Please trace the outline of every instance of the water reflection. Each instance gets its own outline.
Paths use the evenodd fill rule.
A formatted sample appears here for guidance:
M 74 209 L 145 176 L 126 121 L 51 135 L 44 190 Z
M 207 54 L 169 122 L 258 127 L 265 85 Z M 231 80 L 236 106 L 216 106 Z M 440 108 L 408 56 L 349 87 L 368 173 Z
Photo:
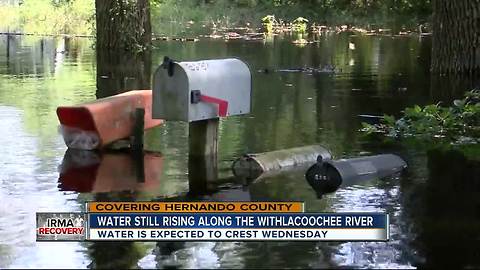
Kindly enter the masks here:
M 141 192 L 156 190 L 161 183 L 163 168 L 163 157 L 160 153 L 148 152 L 137 154 L 117 151 L 100 153 L 101 152 L 68 149 L 65 153 L 60 169 L 59 180 L 59 189 L 66 191 L 73 191 L 94 194 L 93 201 L 137 201 Z M 145 256 L 147 248 L 143 243 L 98 241 L 90 243 L 86 243 L 87 253 L 91 260 L 88 268 L 98 268 L 119 269 L 136 268 L 138 260 Z
M 428 179 L 420 194 L 422 199 L 421 212 L 416 215 L 414 221 L 421 229 L 418 236 L 415 240 L 415 244 L 419 246 L 420 251 L 424 258 L 417 263 L 419 267 L 431 268 L 442 267 L 475 268 L 480 267 L 479 259 L 480 253 L 478 246 L 480 239 L 480 164 L 478 158 L 479 148 L 475 146 L 464 149 L 436 149 L 428 151 L 428 168 L 429 174 Z
M 88 266 L 89 268 L 98 269 L 123 269 L 138 268 L 137 264 L 140 258 L 144 257 L 146 254 L 146 247 L 141 243 L 127 241 L 123 242 L 95 241 L 96 242 L 87 243 L 87 252 L 92 262 Z M 116 192 L 108 191 L 106 192 L 96 194 L 93 199 L 96 201 L 138 201 L 138 191 L 130 191 Z
M 398 183 L 399 177 L 392 177 L 387 179 L 375 180 L 358 185 L 351 186 L 338 190 L 335 194 L 336 199 L 332 207 L 335 212 L 349 212 L 353 211 L 366 212 L 385 212 L 389 214 L 390 220 L 390 240 L 387 242 L 352 242 L 340 244 L 333 254 L 332 259 L 337 265 L 353 267 L 372 268 L 407 268 L 412 266 L 403 253 L 402 242 L 404 238 L 409 236 L 405 229 L 405 225 L 400 222 L 399 217 L 402 213 L 401 208 L 396 205 L 396 201 L 400 199 L 400 195 Z M 387 189 L 376 188 L 380 182 Z
M 118 94 L 130 90 L 151 89 L 152 58 L 149 50 L 138 54 L 132 54 L 124 51 L 106 50 L 97 50 L 96 55 L 97 67 L 96 72 L 97 92 L 96 94 L 97 98 L 102 98 Z
M 157 268 L 216 268 L 220 267 L 220 261 L 223 256 L 217 249 L 222 246 L 228 250 L 236 245 L 226 242 L 222 243 L 208 242 L 193 242 L 171 241 L 156 242 L 156 246 L 152 253 L 154 257 L 153 262 L 144 266 L 148 268 L 154 267 Z M 169 198 L 169 200 L 180 201 L 224 201 L 228 202 L 235 201 L 253 201 L 249 189 L 240 184 L 232 185 L 232 183 L 239 180 L 232 178 L 224 179 L 219 182 L 209 184 L 209 190 L 200 196 L 200 191 L 191 191 L 183 197 L 177 197 Z M 229 183 L 222 185 L 221 182 Z M 232 260 L 237 261 L 238 257 Z
M 393 152 L 391 147 L 376 141 L 366 143 L 356 130 L 360 127 L 359 114 L 380 115 L 384 113 L 397 115 L 406 106 L 448 99 L 456 93 L 445 95 L 435 89 L 429 75 L 430 39 L 418 39 L 413 37 L 359 36 L 341 34 L 318 37 L 318 42 L 301 47 L 291 44 L 289 37 L 275 36 L 264 42 L 228 42 L 207 39 L 189 43 L 157 41 L 150 57 L 125 60 L 120 53 L 98 53 L 91 49 L 92 41 L 87 39 L 44 39 L 0 35 L 0 109 L 3 140 L 0 179 L 0 267 L 134 267 L 149 268 L 175 266 L 180 267 L 281 267 L 377 267 L 443 266 L 449 257 L 463 267 L 477 266 L 475 240 L 468 242 L 466 237 L 456 234 L 448 235 L 447 220 L 463 220 L 457 224 L 472 239 L 477 239 L 478 235 L 473 229 L 478 219 L 478 202 L 473 192 L 479 186 L 472 186 L 467 190 L 455 190 L 453 184 L 478 175 L 478 164 L 470 161 L 454 170 L 458 175 L 454 175 L 447 169 L 464 163 L 453 155 L 452 164 L 435 162 L 413 147 L 397 145 L 410 166 L 408 175 L 344 187 L 319 199 L 304 177 L 304 171 L 272 176 L 250 183 L 238 182 L 230 176 L 230 163 L 241 154 L 267 151 L 320 143 L 333 152 L 335 157 L 353 157 L 364 151 L 372 154 Z M 121 156 L 101 157 L 79 167 L 62 165 L 61 176 L 58 171 L 58 164 L 77 164 L 65 152 L 66 147 L 57 131 L 58 122 L 55 112 L 56 106 L 77 104 L 136 88 L 149 88 L 151 67 L 156 67 L 166 54 L 181 61 L 236 56 L 249 63 L 252 70 L 334 65 L 339 69 L 335 74 L 277 73 L 253 73 L 253 89 L 252 112 L 249 116 L 225 118 L 220 121 L 218 180 L 189 193 L 187 124 L 171 122 L 146 132 L 145 148 L 163 153 L 156 186 L 145 187 L 149 180 L 145 169 L 145 184 L 137 180 L 138 161 Z M 388 211 L 392 224 L 392 241 L 385 243 L 325 243 L 197 242 L 178 244 L 134 243 L 33 243 L 34 211 L 81 211 L 86 200 L 168 200 L 178 200 L 304 200 L 308 211 Z M 108 159 L 123 164 L 101 174 Z M 445 233 L 445 247 L 432 233 Z M 67 176 L 78 169 L 77 177 L 86 181 L 75 181 Z M 349 42 L 355 43 L 355 50 L 349 50 Z M 122 177 L 110 175 L 115 172 L 122 172 Z M 445 255 L 449 249 L 453 256 Z
M 55 176 L 56 158 L 49 157 L 47 152 L 40 156 L 42 143 L 26 129 L 22 120 L 23 114 L 19 109 L 7 106 L 0 106 L 0 118 L 3 122 L 0 126 L 0 133 L 4 136 L 2 140 L 2 154 L 0 176 L 0 268 L 23 268 L 27 266 L 34 268 L 50 267 L 48 268 L 85 267 L 85 256 L 80 252 L 81 248 L 79 243 L 35 243 L 35 212 L 59 211 L 58 212 L 80 211 L 82 206 L 77 203 L 78 194 L 70 192 L 62 193 L 58 192 L 55 181 L 51 181 Z M 62 144 L 61 140 L 56 140 L 50 143 L 53 149 Z M 62 255 L 55 259 L 51 258 L 52 253 Z M 50 149 L 56 155 L 61 153 Z
M 100 153 L 91 151 L 68 149 L 66 152 L 60 167 L 59 182 L 59 189 L 66 191 L 70 191 L 94 193 L 102 193 L 126 191 L 149 191 L 157 189 L 161 182 L 163 170 L 163 156 L 158 153 L 146 152 L 140 156 L 136 156 L 129 153 L 120 152 Z
M 204 157 L 195 157 L 189 155 L 188 160 L 188 173 L 189 189 L 189 193 L 193 195 L 200 195 L 204 194 L 208 192 L 208 183 L 217 181 L 218 177 L 217 159 L 216 155 L 211 155 Z

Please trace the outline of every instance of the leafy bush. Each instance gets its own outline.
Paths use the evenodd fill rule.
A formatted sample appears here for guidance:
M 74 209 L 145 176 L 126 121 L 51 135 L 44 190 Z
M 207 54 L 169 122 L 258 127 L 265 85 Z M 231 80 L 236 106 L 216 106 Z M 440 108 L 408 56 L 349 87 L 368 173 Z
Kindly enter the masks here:
M 299 17 L 292 21 L 293 27 L 295 31 L 303 33 L 306 32 L 307 28 L 307 26 L 308 20 L 302 17 Z
M 464 99 L 454 101 L 451 107 L 443 107 L 438 104 L 430 105 L 423 107 L 416 105 L 403 111 L 403 116 L 397 120 L 392 116 L 385 115 L 379 124 L 374 124 L 362 123 L 362 131 L 368 134 L 378 133 L 397 138 L 402 137 L 417 137 L 425 139 L 431 139 L 438 138 L 457 143 L 476 143 L 480 142 L 480 90 L 473 90 L 466 93 Z
M 268 33 L 272 33 L 273 31 L 274 24 L 276 23 L 275 16 L 273 15 L 268 15 L 262 18 L 262 24 L 264 27 L 266 32 Z
M 20 22 L 20 17 L 18 13 L 18 8 L 13 6 L 4 5 L 0 5 L 0 30 L 7 31 L 14 30 L 18 28 L 19 28 Z
M 0 5 L 0 27 L 12 31 L 21 31 L 26 33 L 43 34 L 91 34 L 91 30 L 94 22 L 94 1 L 86 0 L 54 1 L 36 0 L 24 0 L 20 6 Z

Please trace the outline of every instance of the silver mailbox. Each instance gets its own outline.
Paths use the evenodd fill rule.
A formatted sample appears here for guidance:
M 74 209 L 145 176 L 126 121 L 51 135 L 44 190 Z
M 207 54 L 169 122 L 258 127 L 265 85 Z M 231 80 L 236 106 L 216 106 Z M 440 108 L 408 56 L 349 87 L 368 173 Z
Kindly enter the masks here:
M 250 113 L 251 101 L 251 75 L 249 67 L 243 61 L 234 58 L 196 61 L 192 62 L 176 62 L 166 57 L 163 63 L 155 72 L 153 82 L 153 118 L 169 120 L 176 120 L 189 122 L 227 116 L 245 114 Z

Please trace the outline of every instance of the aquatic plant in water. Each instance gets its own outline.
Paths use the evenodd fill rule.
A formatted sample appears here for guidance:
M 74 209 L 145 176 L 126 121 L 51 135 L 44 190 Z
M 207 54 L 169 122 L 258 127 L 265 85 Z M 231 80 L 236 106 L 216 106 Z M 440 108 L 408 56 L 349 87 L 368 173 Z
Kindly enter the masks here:
M 439 104 L 434 104 L 421 107 L 417 105 L 404 109 L 402 118 L 396 119 L 392 116 L 384 115 L 379 124 L 374 124 L 362 123 L 362 131 L 368 134 L 378 133 L 397 138 L 406 138 L 411 137 L 429 140 L 438 139 L 458 144 L 480 143 L 480 90 L 476 89 L 466 93 L 463 99 L 455 100 L 451 107 L 444 107 Z
M 271 33 L 273 32 L 273 28 L 276 21 L 274 15 L 268 15 L 262 18 L 262 24 L 265 28 L 267 33 Z
M 299 17 L 292 21 L 293 29 L 295 31 L 303 33 L 306 32 L 307 28 L 308 19 L 301 17 Z

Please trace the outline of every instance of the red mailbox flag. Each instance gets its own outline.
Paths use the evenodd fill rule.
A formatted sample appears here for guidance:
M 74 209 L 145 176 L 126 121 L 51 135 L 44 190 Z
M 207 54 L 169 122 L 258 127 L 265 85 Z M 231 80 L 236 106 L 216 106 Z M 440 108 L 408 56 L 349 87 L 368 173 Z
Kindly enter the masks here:
M 213 103 L 218 105 L 218 111 L 219 116 L 224 117 L 227 115 L 228 105 L 228 101 L 221 99 L 205 95 L 202 94 L 200 97 L 201 97 L 201 101 L 208 103 Z

